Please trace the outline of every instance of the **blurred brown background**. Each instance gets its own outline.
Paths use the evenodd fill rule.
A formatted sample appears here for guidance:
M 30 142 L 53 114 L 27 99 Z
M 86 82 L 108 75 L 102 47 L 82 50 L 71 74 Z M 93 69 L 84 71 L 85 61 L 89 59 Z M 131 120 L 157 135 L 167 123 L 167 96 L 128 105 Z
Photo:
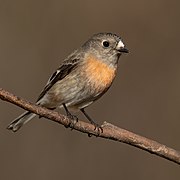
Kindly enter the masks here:
M 98 122 L 108 121 L 122 127 L 165 144 L 176 149 L 180 149 L 180 71 L 180 10 L 180 0 L 158 0 L 154 1 L 140 0 L 135 1 L 111 0 L 93 0 L 59 1 L 55 0 L 47 1 L 40 0 L 36 1 L 26 0 L 0 0 L 0 86 L 15 94 L 34 102 L 51 74 L 66 56 L 79 46 L 93 34 L 99 32 L 114 32 L 121 36 L 131 53 L 122 57 L 119 63 L 119 69 L 117 77 L 112 87 L 106 95 L 86 110 Z M 166 180 L 173 179 L 180 179 L 180 169 L 178 165 L 143 151 L 127 145 L 94 137 L 90 138 L 86 135 L 67 129 L 55 123 L 42 119 L 36 119 L 22 128 L 19 132 L 15 133 L 6 130 L 6 126 L 17 116 L 21 113 L 22 109 L 8 103 L 0 101 L 0 179 L 5 180 L 14 179 L 20 180 L 41 179 L 45 180 L 54 179 L 122 179 L 134 179 L 143 180 L 162 179 Z M 83 116 L 78 115 L 82 120 Z

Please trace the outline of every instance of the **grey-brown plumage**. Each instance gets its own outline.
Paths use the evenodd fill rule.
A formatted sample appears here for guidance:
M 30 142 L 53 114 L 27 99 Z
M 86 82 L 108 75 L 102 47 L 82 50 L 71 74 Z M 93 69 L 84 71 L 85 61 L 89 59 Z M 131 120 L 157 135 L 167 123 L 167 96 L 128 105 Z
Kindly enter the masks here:
M 68 109 L 81 110 L 91 123 L 95 124 L 90 118 L 84 110 L 84 108 L 88 106 L 103 95 L 107 91 L 111 85 L 116 74 L 117 68 L 118 59 L 122 53 L 127 53 L 128 51 L 125 47 L 120 37 L 114 34 L 110 33 L 100 33 L 93 36 L 78 49 L 71 54 L 65 59 L 61 65 L 52 76 L 51 76 L 42 92 L 40 94 L 37 100 L 37 104 L 50 109 L 54 109 L 58 107 L 64 107 L 68 115 L 72 116 Z M 33 118 L 36 115 L 27 111 L 23 114 L 15 119 L 7 128 L 15 132 L 24 124 Z

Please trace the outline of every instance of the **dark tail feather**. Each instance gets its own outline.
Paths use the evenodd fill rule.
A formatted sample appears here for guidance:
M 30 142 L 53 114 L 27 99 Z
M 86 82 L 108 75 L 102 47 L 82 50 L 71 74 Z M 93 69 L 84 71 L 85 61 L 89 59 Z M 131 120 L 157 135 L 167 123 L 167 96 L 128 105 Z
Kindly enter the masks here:
M 13 130 L 11 131 L 15 132 L 20 129 L 23 125 L 30 121 L 32 118 L 36 116 L 36 114 L 34 114 L 28 111 L 25 112 L 18 117 L 8 125 L 7 129 L 9 130 Z

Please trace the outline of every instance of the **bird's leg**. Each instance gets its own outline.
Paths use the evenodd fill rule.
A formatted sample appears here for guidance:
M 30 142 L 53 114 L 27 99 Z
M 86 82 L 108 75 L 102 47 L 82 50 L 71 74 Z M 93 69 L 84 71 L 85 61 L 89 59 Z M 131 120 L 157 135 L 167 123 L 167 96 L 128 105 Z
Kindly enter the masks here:
M 64 103 L 63 106 L 66 112 L 67 116 L 71 119 L 78 121 L 78 120 L 77 116 L 71 114 L 66 105 Z
M 102 134 L 103 132 L 103 131 L 102 127 L 91 119 L 89 115 L 85 112 L 84 108 L 83 108 L 79 110 L 81 110 L 81 111 L 90 122 L 92 124 L 96 127 L 95 128 L 94 130 L 96 130 L 97 128 L 99 134 L 101 130 Z
M 68 119 L 69 117 L 72 121 L 73 120 L 69 125 L 69 128 L 70 126 L 73 130 L 74 124 L 75 124 L 79 121 L 78 120 L 77 116 L 71 114 L 66 105 L 63 103 L 63 106 L 66 112 Z

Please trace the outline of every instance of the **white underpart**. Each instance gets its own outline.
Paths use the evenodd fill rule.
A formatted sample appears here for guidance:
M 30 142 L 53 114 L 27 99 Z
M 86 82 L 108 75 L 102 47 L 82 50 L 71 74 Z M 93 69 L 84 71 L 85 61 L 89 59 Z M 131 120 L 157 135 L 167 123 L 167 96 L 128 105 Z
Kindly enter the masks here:
M 117 49 L 120 49 L 125 47 L 124 43 L 120 40 L 117 45 Z

